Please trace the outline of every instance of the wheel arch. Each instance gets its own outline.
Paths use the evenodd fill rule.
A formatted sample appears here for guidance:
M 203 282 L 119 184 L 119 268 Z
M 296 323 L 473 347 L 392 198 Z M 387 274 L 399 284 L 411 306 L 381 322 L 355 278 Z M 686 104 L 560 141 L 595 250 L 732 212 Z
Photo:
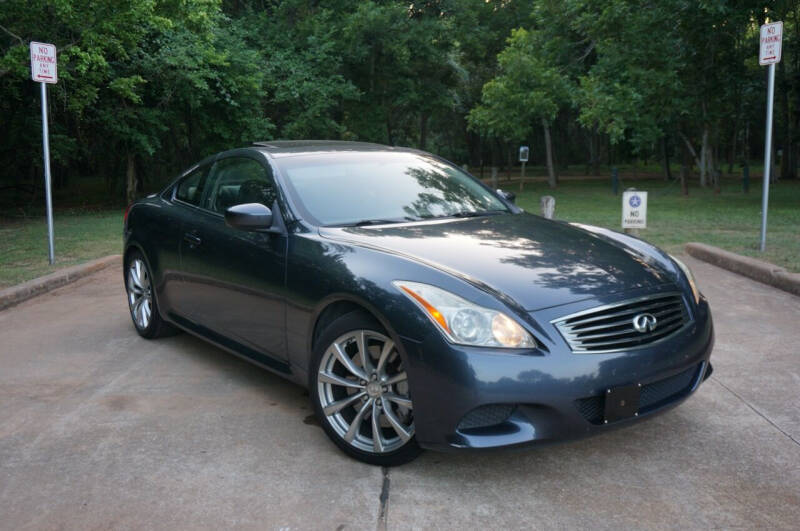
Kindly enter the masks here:
M 396 345 L 400 354 L 407 364 L 408 357 L 400 337 L 395 330 L 388 318 L 372 304 L 360 297 L 350 294 L 335 294 L 327 297 L 319 303 L 310 320 L 310 328 L 308 334 L 308 351 L 312 357 L 317 341 L 326 327 L 335 320 L 342 316 L 355 311 L 361 311 L 376 319 Z
M 125 268 L 129 258 L 132 253 L 137 251 L 143 256 L 146 263 L 150 266 L 149 260 L 146 253 L 142 247 L 136 242 L 129 242 L 125 247 L 123 254 L 122 261 L 123 272 L 125 272 Z
M 122 259 L 123 274 L 127 276 L 126 268 L 129 258 L 132 253 L 137 252 L 142 256 L 150 272 L 154 275 L 154 267 L 143 245 L 136 241 L 130 241 L 126 244 Z
M 123 281 L 124 285 L 127 285 L 127 263 L 132 253 L 137 252 L 141 255 L 153 279 L 153 297 L 156 303 L 156 307 L 161 318 L 165 321 L 170 322 L 165 311 L 162 307 L 161 302 L 158 298 L 158 290 L 155 284 L 156 280 L 153 272 L 154 270 L 148 254 L 140 243 L 130 240 L 125 245 L 122 259 Z

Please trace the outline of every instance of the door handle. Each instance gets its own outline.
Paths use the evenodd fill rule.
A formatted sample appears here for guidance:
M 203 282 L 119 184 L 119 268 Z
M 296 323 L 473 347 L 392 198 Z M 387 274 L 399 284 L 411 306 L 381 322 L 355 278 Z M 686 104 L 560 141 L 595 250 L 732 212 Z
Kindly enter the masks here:
M 184 236 L 184 241 L 188 243 L 192 247 L 200 245 L 202 241 L 200 237 L 197 235 L 193 233 L 185 233 Z

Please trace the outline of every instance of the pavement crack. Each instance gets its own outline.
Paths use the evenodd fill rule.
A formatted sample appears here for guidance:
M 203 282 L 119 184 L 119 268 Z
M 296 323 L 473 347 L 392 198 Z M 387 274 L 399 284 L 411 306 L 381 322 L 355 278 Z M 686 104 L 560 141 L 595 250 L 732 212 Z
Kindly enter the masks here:
M 381 491 L 379 496 L 380 504 L 377 526 L 377 531 L 385 531 L 387 528 L 388 504 L 389 500 L 390 485 L 389 468 L 385 467 L 382 467 L 383 478 Z
M 784 430 L 773 421 L 740 395 L 716 378 L 713 375 L 710 379 L 722 387 L 738 399 L 754 412 L 775 428 L 777 430 L 797 445 L 800 446 L 800 442 Z

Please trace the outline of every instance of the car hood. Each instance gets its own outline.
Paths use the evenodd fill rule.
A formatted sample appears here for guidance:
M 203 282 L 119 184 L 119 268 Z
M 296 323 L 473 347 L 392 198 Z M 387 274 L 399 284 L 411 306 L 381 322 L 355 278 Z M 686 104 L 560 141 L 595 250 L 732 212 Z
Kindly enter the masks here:
M 659 286 L 674 281 L 674 269 L 666 255 L 640 240 L 600 228 L 553 221 L 529 214 L 514 214 L 365 227 L 320 228 L 320 236 L 405 256 L 461 277 L 504 298 L 509 297 L 524 309 L 530 311 L 629 290 Z

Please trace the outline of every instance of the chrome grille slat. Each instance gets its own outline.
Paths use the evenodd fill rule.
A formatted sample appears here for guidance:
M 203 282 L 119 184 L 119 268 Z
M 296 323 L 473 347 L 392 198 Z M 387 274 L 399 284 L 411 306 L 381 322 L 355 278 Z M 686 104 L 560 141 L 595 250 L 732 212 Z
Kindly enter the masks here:
M 620 335 L 637 334 L 638 338 L 642 336 L 632 327 L 618 331 L 615 331 L 604 334 L 581 335 L 579 334 L 576 335 L 570 334 L 570 337 L 579 340 L 584 341 L 599 338 L 611 338 Z M 677 320 L 682 320 L 683 315 L 677 315 L 664 319 L 659 319 L 658 324 L 658 328 L 664 327 Z
M 582 319 L 578 322 L 581 324 L 598 321 L 620 316 L 632 315 L 640 313 L 647 310 L 661 307 L 664 305 L 658 304 L 652 304 L 644 307 L 627 309 L 616 313 L 606 314 L 592 318 Z M 575 324 L 574 320 L 571 324 L 571 325 Z
M 581 328 L 573 332 L 569 332 L 569 335 L 577 337 L 581 334 L 587 332 L 599 330 L 605 330 L 621 326 L 627 326 L 631 325 L 631 316 L 627 317 L 627 318 L 607 324 L 599 325 L 585 328 Z M 664 319 L 671 314 L 678 312 L 682 313 L 682 309 L 677 307 L 663 312 L 651 312 L 659 319 Z
M 637 345 L 644 345 L 652 342 L 664 336 L 668 333 L 680 328 L 680 324 L 677 326 L 674 324 L 648 335 L 644 334 L 639 334 L 638 337 L 632 337 L 620 338 L 610 341 L 585 343 L 583 347 L 590 349 L 595 347 L 615 345 L 622 346 L 634 344 Z
M 633 349 L 647 346 L 671 336 L 689 323 L 690 317 L 684 299 L 680 293 L 673 292 L 629 300 L 584 311 L 557 319 L 552 321 L 574 352 L 583 353 L 599 353 Z M 656 329 L 639 333 L 633 326 L 633 318 L 642 313 L 647 313 L 656 317 Z

